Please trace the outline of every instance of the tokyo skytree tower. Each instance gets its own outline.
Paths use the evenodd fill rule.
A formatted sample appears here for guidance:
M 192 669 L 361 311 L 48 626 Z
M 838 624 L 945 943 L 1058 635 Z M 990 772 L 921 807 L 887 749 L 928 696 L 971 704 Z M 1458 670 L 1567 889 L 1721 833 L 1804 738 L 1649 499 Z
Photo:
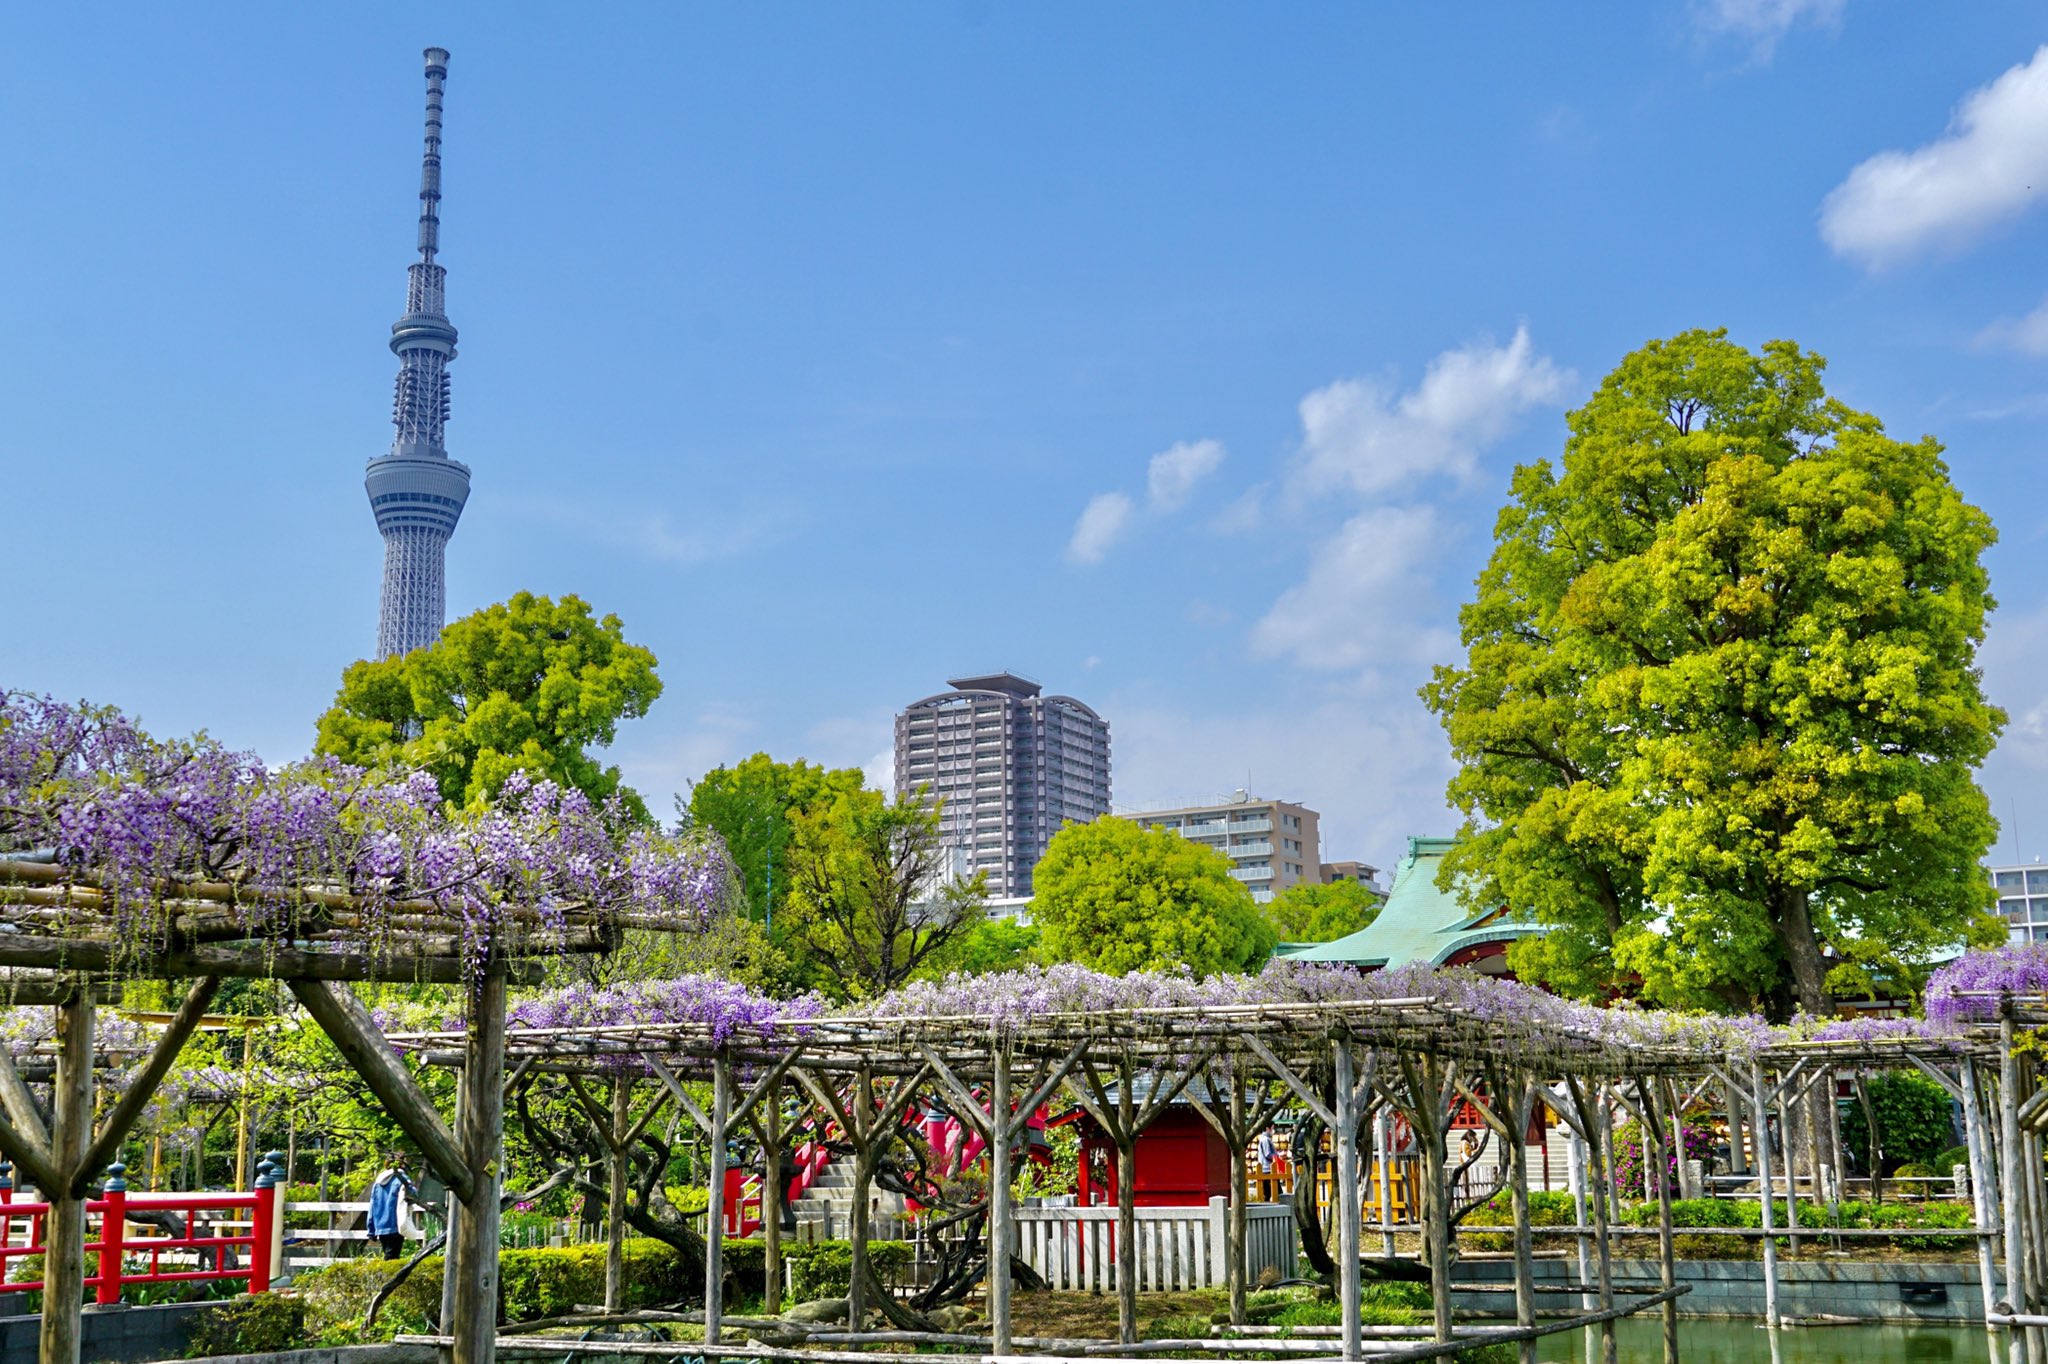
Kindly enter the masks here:
M 396 432 L 390 452 L 369 462 L 364 484 L 385 548 L 376 657 L 383 660 L 436 642 L 446 621 L 445 550 L 467 499 L 471 471 L 446 455 L 443 430 L 449 414 L 448 363 L 455 358 L 457 333 L 444 313 L 445 268 L 437 263 L 442 97 L 449 53 L 433 47 L 424 52 L 427 91 L 418 241 L 419 260 L 409 267 L 406 314 L 394 325 L 390 346 L 400 360 L 393 414 Z

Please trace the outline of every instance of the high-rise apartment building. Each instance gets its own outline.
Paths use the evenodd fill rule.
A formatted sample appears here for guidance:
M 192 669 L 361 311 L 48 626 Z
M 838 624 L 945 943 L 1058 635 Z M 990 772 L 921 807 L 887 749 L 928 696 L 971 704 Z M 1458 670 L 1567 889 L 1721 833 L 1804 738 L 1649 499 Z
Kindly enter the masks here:
M 1093 709 L 1068 696 L 1043 696 L 1040 684 L 1010 671 L 949 679 L 951 690 L 914 702 L 895 717 L 895 784 L 900 793 L 926 788 L 929 799 L 941 800 L 943 836 L 960 852 L 966 873 L 985 872 L 992 897 L 1030 896 L 1033 870 L 1052 836 L 1069 821 L 1086 823 L 1110 811 L 1109 726 Z
M 1321 883 L 1319 813 L 1294 803 L 1261 799 L 1239 790 L 1232 798 L 1215 804 L 1129 814 L 1125 817 L 1145 828 L 1164 828 L 1224 853 L 1231 861 L 1231 875 L 1246 884 L 1256 900 L 1264 901 L 1298 883 Z
M 392 415 L 397 430 L 389 452 L 369 461 L 364 484 L 385 549 L 376 658 L 399 656 L 437 641 L 446 622 L 445 554 L 470 490 L 470 469 L 449 457 L 443 440 L 450 402 L 448 366 L 456 354 L 457 332 L 445 313 L 445 268 L 438 263 L 442 107 L 448 55 L 445 49 L 429 48 L 424 52 L 427 95 L 418 234 L 418 259 L 409 266 L 406 314 L 394 325 L 389 346 L 401 360 Z
M 1988 870 L 1999 897 L 1996 911 L 2008 922 L 2009 938 L 2011 942 L 2048 941 L 2048 864 L 2036 863 L 2024 865 L 1994 865 Z

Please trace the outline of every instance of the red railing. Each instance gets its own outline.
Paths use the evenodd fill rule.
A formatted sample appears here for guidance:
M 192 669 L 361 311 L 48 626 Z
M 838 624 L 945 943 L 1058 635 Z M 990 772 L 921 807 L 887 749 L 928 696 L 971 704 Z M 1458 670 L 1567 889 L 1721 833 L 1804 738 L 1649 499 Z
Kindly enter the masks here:
M 114 1166 L 103 1197 L 87 1201 L 88 1235 L 99 1233 L 84 1246 L 88 1270 L 97 1254 L 97 1270 L 83 1280 L 100 1305 L 121 1303 L 127 1284 L 245 1280 L 250 1294 L 268 1292 L 279 1245 L 278 1192 L 266 1168 L 251 1192 L 178 1194 L 129 1193 L 121 1176 L 124 1167 Z M 37 1291 L 45 1287 L 42 1280 L 11 1281 L 14 1260 L 43 1254 L 49 1203 L 15 1200 L 12 1189 L 0 1184 L 0 1293 Z M 172 1213 L 183 1218 L 184 1234 L 139 1234 L 128 1223 L 137 1214 Z M 242 1225 L 246 1216 L 247 1232 L 216 1234 L 216 1223 Z M 130 1258 L 147 1261 L 147 1269 L 131 1271 L 126 1262 Z M 163 1268 L 165 1253 L 173 1253 L 172 1268 Z M 26 1240 L 17 1245 L 17 1233 L 26 1230 Z

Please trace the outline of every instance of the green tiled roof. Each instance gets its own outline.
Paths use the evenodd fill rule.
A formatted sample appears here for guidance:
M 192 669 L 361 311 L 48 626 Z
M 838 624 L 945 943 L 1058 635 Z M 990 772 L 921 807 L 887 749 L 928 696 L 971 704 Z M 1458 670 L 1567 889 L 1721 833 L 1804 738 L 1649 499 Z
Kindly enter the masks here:
M 1442 859 L 1455 841 L 1447 838 L 1410 837 L 1407 852 L 1397 868 L 1387 901 L 1371 925 L 1332 942 L 1306 945 L 1283 944 L 1274 955 L 1294 960 L 1346 963 L 1369 968 L 1396 967 L 1417 963 L 1439 965 L 1464 948 L 1491 942 L 1512 940 L 1541 931 L 1537 925 L 1512 919 L 1505 910 L 1488 910 L 1474 915 L 1454 895 L 1438 889 L 1436 879 Z

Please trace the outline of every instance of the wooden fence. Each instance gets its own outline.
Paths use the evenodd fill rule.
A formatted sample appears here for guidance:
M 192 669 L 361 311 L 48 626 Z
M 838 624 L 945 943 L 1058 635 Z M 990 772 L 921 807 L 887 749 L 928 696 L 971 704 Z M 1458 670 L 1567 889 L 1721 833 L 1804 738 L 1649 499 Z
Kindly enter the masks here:
M 1117 1209 L 1109 1206 L 1082 1207 L 1025 1207 L 1016 1211 L 1020 1256 L 1056 1290 L 1104 1292 L 1115 1288 Z M 1139 1291 L 1181 1291 L 1220 1286 L 1225 1282 L 1227 1200 L 1216 1196 L 1205 1206 L 1135 1208 Z M 1297 1251 L 1296 1228 L 1288 1205 L 1262 1202 L 1247 1207 L 1247 1255 L 1250 1277 L 1255 1283 L 1269 1270 L 1281 1278 L 1294 1275 Z

